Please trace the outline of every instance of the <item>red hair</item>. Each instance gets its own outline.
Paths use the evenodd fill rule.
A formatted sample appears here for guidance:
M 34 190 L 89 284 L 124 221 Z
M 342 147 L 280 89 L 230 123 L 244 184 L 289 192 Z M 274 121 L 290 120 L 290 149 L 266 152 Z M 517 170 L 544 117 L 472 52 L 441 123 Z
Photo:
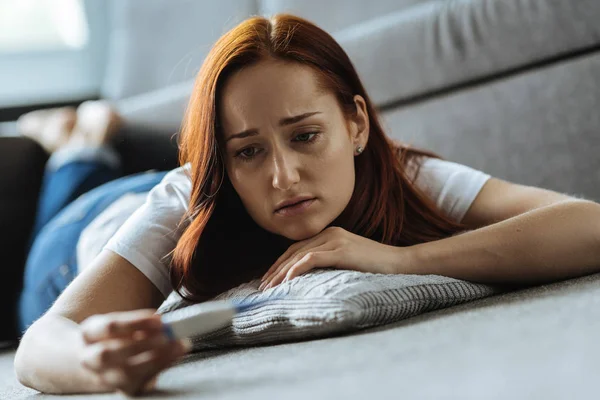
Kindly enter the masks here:
M 182 126 L 180 141 L 180 164 L 191 163 L 192 190 L 187 217 L 191 221 L 174 250 L 170 274 L 172 285 L 183 297 L 193 301 L 202 301 L 243 282 L 261 275 L 293 242 L 281 236 L 270 233 L 257 225 L 247 213 L 227 176 L 222 158 L 217 108 L 221 89 L 227 77 L 242 67 L 270 58 L 303 64 L 317 71 L 321 83 L 336 96 L 341 107 L 348 116 L 356 114 L 355 95 L 361 95 L 366 103 L 370 126 L 368 143 L 362 154 L 355 158 L 356 183 L 350 202 L 342 213 L 331 225 L 341 227 L 353 233 L 395 246 L 408 246 L 447 237 L 467 227 L 444 216 L 428 198 L 416 188 L 407 171 L 409 161 L 414 160 L 418 170 L 420 156 L 439 157 L 432 153 L 394 142 L 385 135 L 373 106 L 347 54 L 331 36 L 310 22 L 292 15 L 277 15 L 270 19 L 259 17 L 249 18 L 222 36 L 212 48 L 198 74 Z

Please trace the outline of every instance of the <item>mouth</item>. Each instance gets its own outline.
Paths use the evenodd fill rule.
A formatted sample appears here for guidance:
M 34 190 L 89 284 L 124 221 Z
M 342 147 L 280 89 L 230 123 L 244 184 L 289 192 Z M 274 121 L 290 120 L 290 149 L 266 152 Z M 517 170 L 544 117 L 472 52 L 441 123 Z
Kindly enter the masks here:
M 316 200 L 316 198 L 310 198 L 308 199 L 304 199 L 294 203 L 278 208 L 275 212 L 276 215 L 285 216 L 291 216 L 300 214 L 307 210 Z

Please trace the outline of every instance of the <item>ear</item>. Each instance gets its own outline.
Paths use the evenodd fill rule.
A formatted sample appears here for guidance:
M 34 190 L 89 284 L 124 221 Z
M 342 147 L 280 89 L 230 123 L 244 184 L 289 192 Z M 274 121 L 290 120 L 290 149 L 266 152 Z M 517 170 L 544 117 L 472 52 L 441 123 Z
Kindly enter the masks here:
M 359 95 L 354 95 L 354 101 L 356 108 L 356 113 L 353 118 L 353 128 L 351 132 L 353 144 L 355 148 L 360 146 L 364 149 L 368 141 L 369 134 L 370 128 L 369 121 L 369 117 L 366 103 L 363 97 Z

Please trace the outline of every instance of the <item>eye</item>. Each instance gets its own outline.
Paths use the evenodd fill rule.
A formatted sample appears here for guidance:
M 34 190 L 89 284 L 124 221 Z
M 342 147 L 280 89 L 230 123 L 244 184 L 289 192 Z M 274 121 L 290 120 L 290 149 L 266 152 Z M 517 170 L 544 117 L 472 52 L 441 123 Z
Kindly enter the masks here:
M 319 133 L 320 132 L 305 132 L 307 133 L 302 133 L 296 136 L 295 139 L 301 138 L 297 141 L 299 142 L 307 142 L 305 143 L 311 142 L 314 140 Z
M 257 152 L 257 148 L 255 147 L 247 147 L 237 152 L 235 156 L 237 158 L 239 158 L 244 161 L 248 161 L 252 159 L 256 156 Z
M 245 162 L 250 161 L 255 158 L 255 157 L 260 151 L 255 147 L 247 147 L 235 153 L 235 157 Z M 307 133 L 302 133 L 295 136 L 294 141 L 298 143 L 309 144 L 314 142 L 317 138 L 320 132 L 305 132 Z

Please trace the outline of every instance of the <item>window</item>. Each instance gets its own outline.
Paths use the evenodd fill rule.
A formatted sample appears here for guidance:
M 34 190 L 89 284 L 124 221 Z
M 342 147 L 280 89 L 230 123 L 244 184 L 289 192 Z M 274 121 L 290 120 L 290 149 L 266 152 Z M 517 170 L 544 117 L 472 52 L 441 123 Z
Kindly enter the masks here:
M 107 29 L 107 1 L 85 0 L 0 0 L 0 108 L 38 105 L 48 103 L 70 102 L 95 97 L 99 92 L 104 70 Z
M 83 6 L 80 0 L 0 0 L 0 53 L 58 50 L 81 49 L 87 44 L 89 34 L 87 20 L 84 13 Z

